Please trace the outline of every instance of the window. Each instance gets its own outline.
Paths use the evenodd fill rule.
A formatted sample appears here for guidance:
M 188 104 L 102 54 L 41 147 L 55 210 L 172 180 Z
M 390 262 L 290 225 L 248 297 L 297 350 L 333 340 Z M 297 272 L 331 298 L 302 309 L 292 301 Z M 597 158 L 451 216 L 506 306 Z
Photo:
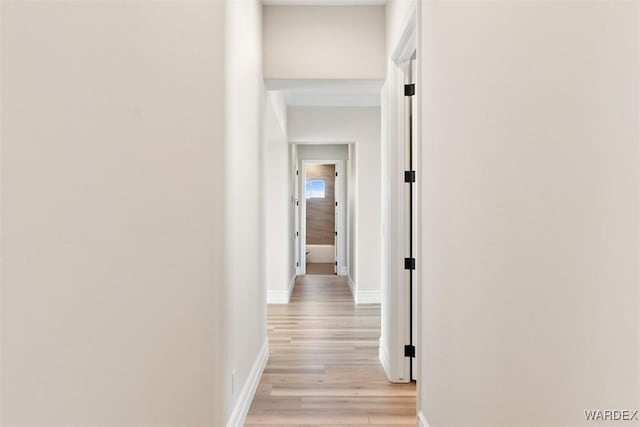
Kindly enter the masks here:
M 306 199 L 315 198 L 325 198 L 325 180 L 316 179 L 306 181 Z

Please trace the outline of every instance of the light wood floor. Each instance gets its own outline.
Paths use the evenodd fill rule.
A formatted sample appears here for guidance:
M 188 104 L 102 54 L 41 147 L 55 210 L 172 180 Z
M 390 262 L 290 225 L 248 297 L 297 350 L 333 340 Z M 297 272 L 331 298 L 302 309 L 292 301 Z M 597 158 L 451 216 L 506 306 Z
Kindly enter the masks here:
M 248 415 L 245 426 L 355 426 L 374 425 L 391 427 L 416 425 L 415 406 L 415 384 L 392 384 L 388 382 L 378 360 L 378 341 L 380 334 L 380 305 L 354 306 L 346 280 L 341 276 L 305 276 L 297 279 L 291 301 L 288 305 L 268 305 L 268 326 L 270 357 Z
M 334 263 L 306 263 L 306 275 L 334 275 Z

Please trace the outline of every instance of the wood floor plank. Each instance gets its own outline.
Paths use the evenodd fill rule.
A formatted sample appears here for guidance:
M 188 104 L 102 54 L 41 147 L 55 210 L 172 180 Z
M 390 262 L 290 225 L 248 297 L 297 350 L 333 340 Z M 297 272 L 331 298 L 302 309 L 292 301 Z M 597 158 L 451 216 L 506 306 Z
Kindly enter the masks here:
M 380 334 L 380 305 L 355 306 L 345 278 L 340 276 L 304 276 L 298 278 L 289 305 L 268 305 L 268 326 L 270 357 L 244 426 L 304 426 L 311 427 L 354 426 L 403 427 L 416 425 L 415 407 L 416 401 L 415 384 L 392 384 L 388 382 L 378 359 L 378 341 Z

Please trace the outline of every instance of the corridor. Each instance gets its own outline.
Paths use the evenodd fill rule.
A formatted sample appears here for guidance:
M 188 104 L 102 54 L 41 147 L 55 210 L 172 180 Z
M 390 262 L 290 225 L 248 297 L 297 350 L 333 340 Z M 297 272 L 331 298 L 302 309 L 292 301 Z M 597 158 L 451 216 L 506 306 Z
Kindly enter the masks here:
M 268 327 L 270 356 L 244 426 L 270 426 L 311 425 L 316 426 L 353 425 L 415 426 L 415 384 L 389 384 L 378 360 L 378 341 L 380 334 L 380 305 L 354 305 L 345 276 L 304 276 L 297 278 L 290 304 L 268 305 Z

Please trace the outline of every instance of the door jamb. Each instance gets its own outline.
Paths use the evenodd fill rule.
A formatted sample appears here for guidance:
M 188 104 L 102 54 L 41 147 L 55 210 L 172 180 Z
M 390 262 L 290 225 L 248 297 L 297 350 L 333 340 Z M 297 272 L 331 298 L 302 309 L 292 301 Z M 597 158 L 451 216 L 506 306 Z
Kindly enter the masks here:
M 409 300 L 408 278 L 402 260 L 409 255 L 406 249 L 409 240 L 405 233 L 405 218 L 406 208 L 403 203 L 401 208 L 397 206 L 390 207 L 397 212 L 391 215 L 402 222 L 395 228 L 402 236 L 390 237 L 388 244 L 397 251 L 391 250 L 389 281 L 391 295 L 388 308 L 392 320 L 391 333 L 387 340 L 389 345 L 386 363 L 382 363 L 391 382 L 410 382 L 410 359 L 404 356 L 404 345 L 409 343 L 410 320 L 407 311 Z M 403 89 L 406 66 L 417 51 L 418 35 L 418 2 L 412 1 L 401 28 L 401 35 L 391 53 L 387 84 L 389 105 L 387 109 L 390 128 L 389 144 L 398 144 L 407 137 L 405 126 L 405 99 Z M 401 174 L 406 169 L 404 147 L 394 159 L 390 170 L 397 175 L 391 177 L 391 191 L 404 195 L 406 190 L 404 180 Z M 420 197 L 418 192 L 416 202 L 418 211 L 418 221 L 414 224 L 416 241 L 412 243 L 419 249 L 412 254 L 418 267 L 420 242 Z M 421 160 L 419 146 L 414 155 L 414 167 L 416 171 L 416 185 L 419 181 Z M 420 343 L 420 326 L 418 321 L 417 340 L 414 344 L 416 350 L 415 365 L 419 371 Z M 416 298 L 419 304 L 420 275 L 418 268 L 414 272 L 414 281 L 417 291 Z M 414 314 L 420 319 L 420 304 Z M 419 117 L 419 101 L 417 111 L 414 112 L 414 117 Z M 416 86 L 416 97 L 421 87 Z M 415 137 L 419 140 L 419 129 Z
M 300 246 L 299 251 L 300 267 L 300 274 L 306 274 L 306 198 L 305 190 L 307 177 L 306 166 L 314 164 L 331 164 L 335 165 L 335 169 L 338 174 L 338 178 L 334 186 L 335 196 L 338 202 L 336 209 L 338 219 L 336 226 L 336 230 L 338 233 L 337 245 L 336 249 L 337 253 L 337 275 L 344 275 L 347 270 L 346 261 L 346 239 L 345 218 L 346 200 L 344 192 L 342 188 L 346 183 L 345 168 L 345 160 L 311 160 L 301 159 L 300 176 L 300 182 L 298 186 L 299 192 L 297 196 L 300 201 L 299 205 L 300 213 L 299 217 L 300 233 Z

